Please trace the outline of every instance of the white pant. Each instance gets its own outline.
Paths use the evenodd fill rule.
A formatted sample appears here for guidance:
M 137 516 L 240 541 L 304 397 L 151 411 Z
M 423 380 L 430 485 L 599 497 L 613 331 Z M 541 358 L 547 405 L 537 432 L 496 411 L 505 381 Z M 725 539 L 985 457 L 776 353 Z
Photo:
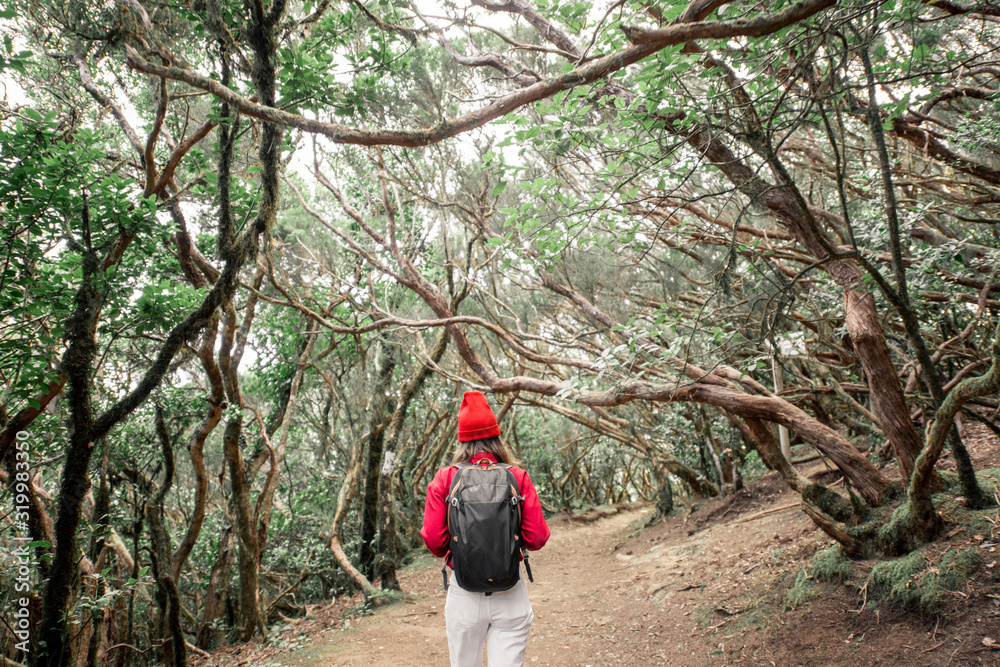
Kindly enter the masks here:
M 525 660 L 525 651 L 533 614 L 523 576 L 512 589 L 488 595 L 466 591 L 457 585 L 452 573 L 445 606 L 445 614 L 451 667 L 482 667 L 483 646 L 485 641 L 488 667 L 522 667 Z

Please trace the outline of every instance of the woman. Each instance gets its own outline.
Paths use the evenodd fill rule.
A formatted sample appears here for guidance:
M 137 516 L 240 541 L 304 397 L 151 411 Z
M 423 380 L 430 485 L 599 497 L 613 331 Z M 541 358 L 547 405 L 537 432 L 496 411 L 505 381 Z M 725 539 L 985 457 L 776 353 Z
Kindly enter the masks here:
M 510 590 L 488 593 L 477 593 L 464 590 L 458 585 L 452 573 L 445 608 L 445 614 L 451 667 L 481 667 L 484 642 L 486 646 L 488 667 L 520 667 L 524 664 L 526 644 L 533 614 L 523 576 Z M 459 411 L 458 426 L 459 446 L 451 465 L 438 471 L 427 490 L 424 519 L 421 534 L 428 549 L 437 557 L 446 557 L 450 566 L 448 515 L 447 499 L 458 464 L 467 463 L 485 465 L 484 461 L 515 466 L 519 463 L 499 438 L 500 432 L 495 416 L 481 392 L 466 392 Z M 521 497 L 521 544 L 530 551 L 542 548 L 550 536 L 536 491 L 526 471 L 517 467 L 511 467 Z

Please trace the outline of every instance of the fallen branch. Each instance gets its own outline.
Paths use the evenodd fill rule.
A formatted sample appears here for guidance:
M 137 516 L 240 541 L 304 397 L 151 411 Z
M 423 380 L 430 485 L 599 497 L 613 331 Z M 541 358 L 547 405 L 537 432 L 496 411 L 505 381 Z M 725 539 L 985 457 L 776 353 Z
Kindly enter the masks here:
M 185 640 L 185 644 L 189 650 L 194 652 L 201 656 L 206 658 L 211 657 L 211 654 L 197 647 L 186 641 Z
M 278 595 L 268 606 L 264 613 L 265 619 L 273 607 L 284 597 L 297 588 L 309 575 L 308 570 L 309 563 L 312 555 L 312 551 L 310 551 L 306 559 L 305 564 L 297 580 Z
M 729 526 L 740 523 L 749 521 L 771 514 L 797 507 L 801 507 L 802 503 L 798 501 L 787 505 L 762 511 L 749 516 L 736 519 L 722 526 Z
M 927 653 L 935 650 L 947 643 L 947 641 L 943 641 L 933 646 L 928 648 L 921 651 L 921 653 Z

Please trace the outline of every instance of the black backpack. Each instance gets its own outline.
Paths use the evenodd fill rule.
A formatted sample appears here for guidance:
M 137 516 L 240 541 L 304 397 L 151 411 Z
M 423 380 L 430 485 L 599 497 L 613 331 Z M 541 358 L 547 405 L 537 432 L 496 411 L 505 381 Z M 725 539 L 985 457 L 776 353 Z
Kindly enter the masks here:
M 447 499 L 451 560 L 458 585 L 466 591 L 489 593 L 511 589 L 519 580 L 519 554 L 524 551 L 524 561 L 529 581 L 533 581 L 526 552 L 521 547 L 521 504 L 523 500 L 516 479 L 507 464 L 491 464 L 485 460 L 486 465 L 458 464 Z M 446 565 L 442 570 L 445 579 L 444 586 L 448 587 Z

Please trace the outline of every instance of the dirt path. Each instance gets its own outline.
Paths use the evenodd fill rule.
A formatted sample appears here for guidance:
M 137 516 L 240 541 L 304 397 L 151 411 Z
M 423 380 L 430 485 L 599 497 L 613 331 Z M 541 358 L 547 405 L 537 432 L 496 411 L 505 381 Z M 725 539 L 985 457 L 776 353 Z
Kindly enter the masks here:
M 527 666 L 595 667 L 669 665 L 673 667 L 744 665 L 753 667 L 915 665 L 943 667 L 1000 663 L 985 642 L 1000 638 L 1000 596 L 995 583 L 981 591 L 973 608 L 966 592 L 960 605 L 940 618 L 921 618 L 899 612 L 866 610 L 855 588 L 827 586 L 792 609 L 785 596 L 815 551 L 831 543 L 798 508 L 798 499 L 774 478 L 756 483 L 754 489 L 724 501 L 717 500 L 638 531 L 651 509 L 630 509 L 589 521 L 561 516 L 549 522 L 553 532 L 549 544 L 531 557 L 537 581 L 528 586 L 536 616 L 527 650 Z M 441 587 L 440 561 L 425 555 L 399 574 L 406 599 L 371 613 L 343 616 L 344 611 L 360 599 L 344 600 L 272 634 L 269 645 L 251 644 L 222 649 L 196 667 L 445 667 L 449 665 L 443 615 L 445 593 Z
M 748 644 L 738 644 L 718 631 L 748 608 L 745 598 L 758 577 L 737 576 L 774 541 L 783 539 L 774 531 L 814 532 L 808 520 L 783 510 L 748 522 L 700 529 L 697 520 L 678 515 L 639 535 L 639 526 L 649 517 L 650 509 L 630 509 L 589 521 L 564 517 L 550 521 L 553 533 L 547 546 L 531 558 L 537 581 L 529 586 L 535 617 L 527 652 L 527 666 L 604 667 L 614 665 L 669 665 L 677 667 L 727 664 L 735 649 L 756 653 Z M 243 664 L 260 666 L 355 667 L 448 667 L 448 658 L 443 615 L 445 593 L 441 587 L 440 561 L 425 556 L 399 575 L 407 600 L 328 629 L 298 634 L 288 649 Z M 733 508 L 744 513 L 787 505 L 792 495 L 764 493 L 750 507 Z M 701 511 L 701 522 L 720 513 Z M 772 563 L 757 570 L 767 579 Z
M 562 520 L 553 522 L 553 534 L 545 549 L 532 555 L 532 562 L 536 581 L 528 586 L 536 615 L 528 648 L 527 665 L 564 665 L 609 664 L 602 661 L 594 662 L 589 659 L 613 650 L 617 642 L 615 616 L 620 609 L 606 609 L 594 599 L 616 582 L 621 574 L 610 551 L 622 543 L 631 523 L 640 521 L 647 510 L 632 510 L 587 523 Z M 291 652 L 273 661 L 279 665 L 414 667 L 448 667 L 448 659 L 443 614 L 446 593 L 441 588 L 440 561 L 425 558 L 401 574 L 401 585 L 410 594 L 406 601 L 353 621 L 345 630 L 325 633 L 310 645 Z

